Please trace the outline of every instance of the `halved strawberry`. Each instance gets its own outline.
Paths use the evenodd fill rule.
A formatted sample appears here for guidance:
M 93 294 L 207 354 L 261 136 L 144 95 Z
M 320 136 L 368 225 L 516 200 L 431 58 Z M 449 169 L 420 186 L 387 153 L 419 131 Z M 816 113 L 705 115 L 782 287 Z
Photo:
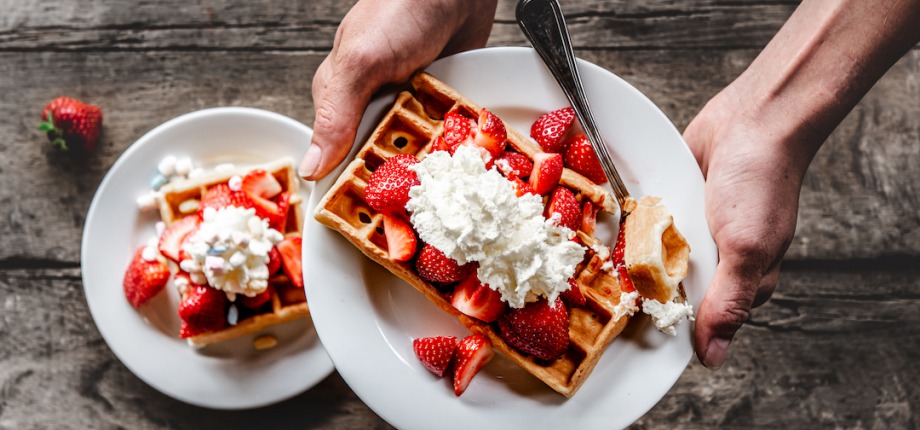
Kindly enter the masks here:
M 527 194 L 536 194 L 532 187 L 526 182 L 525 182 L 519 178 L 513 178 L 511 181 L 517 197 L 521 197 Z
M 578 307 L 583 307 L 586 303 L 586 299 L 579 285 L 575 281 L 574 279 L 569 279 L 570 288 L 560 294 L 560 297 L 569 308 Z
M 490 342 L 484 335 L 476 333 L 468 336 L 460 341 L 455 352 L 454 373 L 453 379 L 455 395 L 460 396 L 465 391 L 473 377 L 493 358 L 495 354 Z
M 458 344 L 457 338 L 453 336 L 435 336 L 437 337 L 416 338 L 413 342 L 413 349 L 417 357 L 424 367 L 439 377 L 442 377 L 449 366 Z
M 420 183 L 416 173 L 407 168 L 412 165 L 418 163 L 418 159 L 412 154 L 397 154 L 387 160 L 370 175 L 365 190 L 365 197 L 368 204 L 374 209 L 380 212 L 395 211 L 402 211 L 409 199 L 409 188 Z
M 503 175 L 509 179 L 518 178 L 527 178 L 533 169 L 533 164 L 525 155 L 515 152 L 507 151 L 495 160 L 494 164 Z
M 246 308 L 255 310 L 260 308 L 268 302 L 270 301 L 272 292 L 270 285 L 266 290 L 252 297 L 241 295 L 237 296 L 239 303 Z
M 616 242 L 614 248 L 612 252 L 612 261 L 615 266 L 620 266 L 625 264 L 624 254 L 625 250 L 625 222 L 621 222 Z
M 180 219 L 164 231 L 158 243 L 158 248 L 161 253 L 168 258 L 178 263 L 183 257 L 181 250 L 182 245 L 189 234 L 196 230 L 202 219 L 196 214 L 192 214 Z
M 263 169 L 254 169 L 245 175 L 242 179 L 242 183 L 241 190 L 252 196 L 269 199 L 279 194 L 283 189 L 281 185 L 275 177 Z
M 234 206 L 244 208 L 254 208 L 252 200 L 243 191 L 234 191 L 230 189 L 229 185 L 225 183 L 221 183 L 212 187 L 205 192 L 201 199 L 198 213 L 200 217 L 206 208 L 219 209 L 226 206 Z
M 556 359 L 567 350 L 569 343 L 569 337 L 568 333 L 569 323 L 568 313 L 562 301 L 558 298 L 551 306 L 545 298 L 534 302 L 527 303 L 523 308 L 512 308 L 498 319 L 499 336 L 513 347 L 523 353 L 530 354 L 539 359 L 549 361 Z
M 565 149 L 565 141 L 566 133 L 572 124 L 575 116 L 574 111 L 571 107 L 561 108 L 543 115 L 534 122 L 531 128 L 530 134 L 545 152 L 562 153 Z
M 457 309 L 464 314 L 481 320 L 485 322 L 490 322 L 494 321 L 504 312 L 506 305 L 501 299 L 501 294 L 497 291 L 481 283 L 476 273 L 472 273 L 455 287 L 451 300 L 451 304 Z
M 636 290 L 633 284 L 629 275 L 627 267 L 624 265 L 615 266 L 620 280 L 620 286 L 622 291 L 628 293 L 632 292 Z
M 537 194 L 546 195 L 558 184 L 563 172 L 563 166 L 562 155 L 553 153 L 536 153 L 534 156 L 534 165 L 528 183 Z
M 170 271 L 165 263 L 157 259 L 151 261 L 147 261 L 142 257 L 145 246 L 141 246 L 137 250 L 125 273 L 123 280 L 123 287 L 126 298 L 134 308 L 138 308 L 160 292 L 169 281 Z
M 544 215 L 548 220 L 553 220 L 555 225 L 566 227 L 572 230 L 577 230 L 580 225 L 581 211 L 577 201 L 573 192 L 563 186 L 557 186 L 553 191 L 544 210 Z
M 596 221 L 599 210 L 599 206 L 593 204 L 591 201 L 585 200 L 582 209 L 580 230 L 590 236 L 594 236 L 596 228 Z
M 278 212 L 272 217 L 268 217 L 270 227 L 276 230 L 284 232 L 290 210 L 290 204 L 291 196 L 289 192 L 285 191 L 277 195 L 276 201 Z
M 489 152 L 493 158 L 498 156 L 504 152 L 505 144 L 507 137 L 507 131 L 502 121 L 493 113 L 484 108 L 480 112 L 477 125 L 478 129 L 473 140 L 473 144 L 482 148 Z
M 415 233 L 410 224 L 398 216 L 385 213 L 383 215 L 383 228 L 387 243 L 389 256 L 392 260 L 403 262 L 408 261 L 414 256 L 417 246 L 417 239 Z
M 223 329 L 227 324 L 227 308 L 228 300 L 224 292 L 208 286 L 191 284 L 189 288 L 187 297 L 179 303 L 178 314 L 181 320 L 190 326 L 191 331 L 208 332 Z
M 444 255 L 442 252 L 429 244 L 425 244 L 419 254 L 416 264 L 416 269 L 420 277 L 430 282 L 443 283 L 450 283 L 457 282 L 467 277 L 473 267 L 470 263 L 461 266 L 457 261 Z
M 565 166 L 581 174 L 596 184 L 603 184 L 608 182 L 598 158 L 592 146 L 584 134 L 578 134 L 570 140 L 564 156 L 564 162 Z
M 278 247 L 272 247 L 268 254 L 269 258 L 267 265 L 269 276 L 273 275 L 280 270 L 282 262 L 281 261 L 281 256 L 277 248 Z
M 446 146 L 446 150 L 453 154 L 457 147 L 466 142 L 471 138 L 472 124 L 472 120 L 455 111 L 451 111 L 444 115 L 442 136 L 443 142 Z
M 288 277 L 293 285 L 303 288 L 302 258 L 301 254 L 302 248 L 302 238 L 298 235 L 292 235 L 287 237 L 276 245 L 281 258 L 281 265 L 284 272 Z

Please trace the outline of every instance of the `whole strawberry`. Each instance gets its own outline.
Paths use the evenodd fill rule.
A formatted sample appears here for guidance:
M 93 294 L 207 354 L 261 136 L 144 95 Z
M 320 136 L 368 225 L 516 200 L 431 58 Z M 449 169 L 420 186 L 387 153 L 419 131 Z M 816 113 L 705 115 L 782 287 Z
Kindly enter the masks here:
M 562 301 L 558 298 L 551 306 L 545 298 L 535 302 L 528 303 L 522 308 L 511 309 L 498 319 L 498 325 L 500 329 L 500 337 L 513 347 L 523 353 L 532 355 L 541 360 L 550 361 L 556 359 L 566 351 L 569 345 L 569 336 L 568 332 L 569 322 L 568 313 Z
M 39 124 L 39 130 L 46 132 L 52 145 L 63 150 L 69 150 L 77 154 L 86 154 L 93 150 L 98 140 L 102 128 L 103 118 L 101 110 L 96 106 L 84 103 L 76 99 L 65 97 L 58 97 L 47 104 L 42 111 L 41 118 L 43 122 Z
M 597 184 L 603 184 L 608 182 L 599 160 L 585 134 L 578 134 L 569 141 L 564 156 L 564 165 L 586 177 L 593 182 Z
M 403 211 L 409 199 L 409 190 L 412 186 L 420 184 L 416 173 L 407 168 L 412 165 L 418 163 L 418 159 L 412 154 L 398 154 L 390 158 L 376 169 L 368 179 L 365 191 L 367 203 L 375 210 L 380 212 L 391 211 Z
M 205 285 L 190 285 L 187 297 L 179 303 L 178 314 L 182 322 L 188 326 L 189 332 L 206 332 L 219 330 L 225 327 L 227 323 L 226 314 L 228 301 L 224 292 Z

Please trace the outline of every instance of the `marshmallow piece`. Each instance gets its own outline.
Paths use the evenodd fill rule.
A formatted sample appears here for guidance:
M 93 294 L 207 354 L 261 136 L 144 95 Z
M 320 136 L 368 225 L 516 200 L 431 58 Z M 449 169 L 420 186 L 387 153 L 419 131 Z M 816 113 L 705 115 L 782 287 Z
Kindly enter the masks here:
M 247 259 L 245 255 L 241 252 L 236 252 L 230 257 L 229 262 L 233 267 L 237 267 L 241 266 L 245 263 Z
M 193 283 L 201 285 L 207 284 L 207 279 L 205 275 L 201 272 L 199 271 L 195 271 L 197 272 L 189 272 L 190 278 Z
M 153 190 L 157 191 L 164 185 L 168 182 L 168 178 L 161 174 L 157 174 L 152 180 L 151 178 L 150 186 Z
M 190 180 L 191 179 L 197 178 L 202 176 L 205 174 L 205 170 L 202 168 L 194 168 L 190 171 L 189 171 L 187 176 Z
M 235 168 L 235 165 L 231 163 L 222 163 L 214 167 L 215 172 L 224 172 L 232 170 Z
M 195 212 L 199 209 L 200 205 L 200 201 L 196 199 L 189 199 L 182 202 L 178 207 L 179 211 L 183 214 L 187 214 Z
M 155 227 L 157 234 L 158 237 L 162 235 L 166 228 L 165 224 L 166 223 L 162 221 L 158 221 L 157 223 L 156 221 Z
M 158 170 L 160 174 L 166 177 L 174 175 L 176 172 L 176 157 L 170 155 L 163 158 L 158 165 Z
M 158 204 L 158 193 L 154 192 L 149 192 L 138 197 L 136 200 L 137 205 L 140 210 L 143 211 L 151 210 L 156 208 Z
M 183 157 L 175 162 L 175 172 L 177 175 L 185 177 L 189 175 L 193 169 L 193 167 L 191 159 L 187 157 Z
M 205 260 L 205 268 L 215 273 L 223 273 L 225 268 L 225 262 L 223 258 L 218 256 L 214 256 L 208 255 Z
M 183 271 L 191 273 L 200 272 L 201 266 L 194 260 L 190 259 L 186 259 L 181 261 L 179 266 Z
M 156 260 L 158 255 L 157 249 L 149 246 L 145 246 L 142 252 L 142 258 L 146 261 L 151 262 Z
M 229 325 L 234 326 L 238 323 L 239 311 L 235 305 L 231 304 L 228 310 L 227 321 Z
M 228 182 L 228 187 L 233 191 L 241 191 L 242 189 L 242 179 L 239 175 L 235 175 L 229 179 Z

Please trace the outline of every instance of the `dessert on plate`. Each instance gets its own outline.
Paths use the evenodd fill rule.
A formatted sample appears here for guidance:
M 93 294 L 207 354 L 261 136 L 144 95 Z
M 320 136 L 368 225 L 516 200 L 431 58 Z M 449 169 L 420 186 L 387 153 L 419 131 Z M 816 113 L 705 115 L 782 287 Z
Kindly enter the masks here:
M 402 92 L 364 145 L 319 203 L 313 217 L 340 233 L 367 256 L 413 286 L 443 310 L 455 316 L 474 334 L 461 341 L 439 337 L 417 339 L 413 347 L 426 368 L 441 376 L 453 364 L 455 393 L 462 393 L 475 371 L 491 358 L 493 349 L 565 396 L 571 397 L 589 376 L 604 351 L 624 327 L 643 301 L 629 280 L 630 261 L 615 256 L 646 256 L 656 250 L 672 251 L 675 263 L 664 266 L 671 279 L 681 278 L 680 257 L 686 274 L 686 252 L 680 254 L 680 240 L 633 254 L 622 250 L 631 240 L 647 240 L 648 235 L 622 235 L 614 252 L 595 236 L 598 213 L 618 214 L 617 201 L 601 183 L 578 135 L 567 136 L 565 123 L 573 119 L 563 110 L 541 119 L 535 142 L 508 127 L 500 119 L 427 73 L 418 73 L 411 81 L 412 90 Z M 543 143 L 558 140 L 566 140 L 565 150 L 547 151 Z M 655 266 L 637 258 L 638 267 Z M 661 273 L 649 270 L 650 278 Z

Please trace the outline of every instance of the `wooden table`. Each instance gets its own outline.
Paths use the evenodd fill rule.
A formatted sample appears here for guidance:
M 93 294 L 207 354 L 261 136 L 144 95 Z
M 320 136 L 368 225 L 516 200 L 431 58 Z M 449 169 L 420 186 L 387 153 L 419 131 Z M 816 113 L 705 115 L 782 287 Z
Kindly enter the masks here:
M 87 309 L 80 274 L 80 241 L 85 216 L 94 191 L 115 159 L 142 134 L 170 118 L 201 108 L 231 105 L 265 108 L 312 124 L 311 81 L 315 70 L 330 48 L 337 24 L 351 6 L 351 2 L 262 0 L 239 1 L 0 0 L 0 282 L 0 428 L 375 428 L 390 427 L 361 402 L 337 374 L 293 399 L 261 409 L 231 412 L 202 409 L 173 400 L 143 383 L 116 359 L 100 336 Z M 738 332 L 729 360 L 720 372 L 707 371 L 694 359 L 671 391 L 635 427 L 907 428 L 920 426 L 920 365 L 920 215 L 920 51 L 916 48 L 901 59 L 853 111 L 819 153 L 805 180 L 796 236 L 784 263 L 779 287 L 770 303 L 754 311 L 748 324 Z M 682 130 L 707 100 L 745 68 L 796 7 L 796 1 L 585 1 L 563 1 L 578 55 L 619 74 L 649 96 Z M 36 127 L 41 107 L 56 95 L 72 95 L 101 106 L 105 112 L 105 135 L 94 156 L 81 163 L 53 151 Z M 513 20 L 513 0 L 501 1 L 489 45 L 527 45 Z

